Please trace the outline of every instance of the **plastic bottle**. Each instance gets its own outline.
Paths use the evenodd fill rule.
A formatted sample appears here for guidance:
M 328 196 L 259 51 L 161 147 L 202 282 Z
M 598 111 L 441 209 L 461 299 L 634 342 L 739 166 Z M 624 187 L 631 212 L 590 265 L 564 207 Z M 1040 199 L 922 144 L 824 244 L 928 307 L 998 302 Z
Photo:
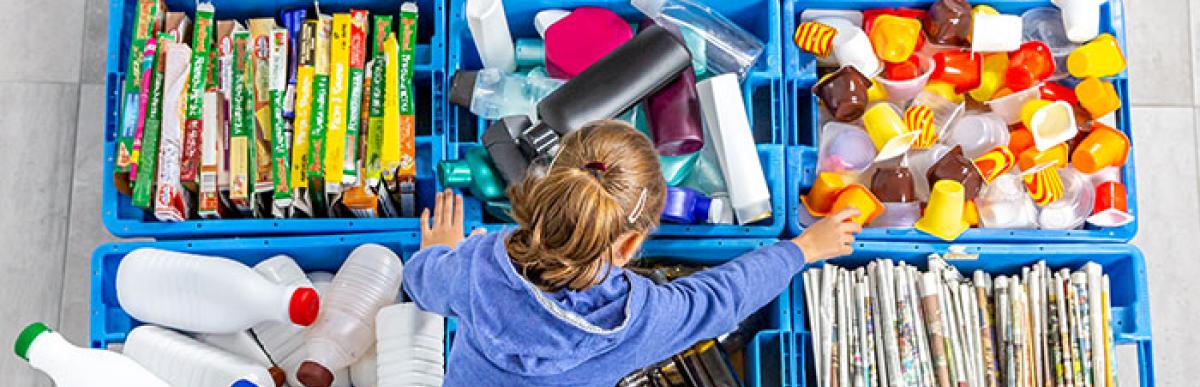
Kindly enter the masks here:
M 496 121 L 485 130 L 482 136 L 482 141 L 494 165 L 508 186 L 522 182 L 529 165 L 527 158 L 514 138 L 514 133 L 519 133 L 532 125 L 528 117 L 523 115 L 517 115 L 502 118 Z
M 763 44 L 759 39 L 711 8 L 697 3 L 691 0 L 631 0 L 633 6 L 662 26 L 669 26 L 677 30 L 687 30 L 704 38 L 708 45 L 706 53 L 708 71 L 715 74 L 735 73 L 742 78 L 763 52 Z
M 419 310 L 413 302 L 393 305 L 379 311 L 376 320 L 378 343 L 377 367 L 379 387 L 393 387 L 419 385 L 442 385 L 445 364 L 444 319 L 440 316 Z
M 479 200 L 499 200 L 505 197 L 505 185 L 499 173 L 494 167 L 486 149 L 481 147 L 476 147 L 468 150 L 461 160 L 444 160 L 438 163 L 438 177 L 443 186 L 451 188 L 468 188 L 472 195 Z
M 377 352 L 374 346 L 365 355 L 349 367 L 350 377 L 350 383 L 355 387 L 376 387 L 380 384 L 378 383 L 377 362 Z
M 770 196 L 749 124 L 738 80 L 734 74 L 722 74 L 697 83 L 697 89 L 706 128 L 709 132 L 725 178 L 735 215 L 739 224 L 748 224 L 768 218 L 772 215 Z
M 78 347 L 70 343 L 58 333 L 51 330 L 43 323 L 37 322 L 28 326 L 19 334 L 15 346 L 15 352 L 17 356 L 29 362 L 30 366 L 43 372 L 50 377 L 57 387 L 172 387 L 133 360 L 116 352 Z
M 307 359 L 301 364 L 296 377 L 307 387 L 329 387 L 333 379 L 332 370 L 349 366 L 370 348 L 375 338 L 375 314 L 384 306 L 393 302 L 399 292 L 402 273 L 402 264 L 400 258 L 388 248 L 374 244 L 365 244 L 355 249 L 349 256 L 335 277 L 326 297 L 323 310 L 316 322 L 305 332 Z
M 642 31 L 543 99 L 538 105 L 537 110 L 541 122 L 522 133 L 520 139 L 529 148 L 535 150 L 538 155 L 551 156 L 557 147 L 559 137 L 571 132 L 592 121 L 613 118 L 672 81 L 690 64 L 691 57 L 684 43 L 671 33 L 659 26 L 653 26 Z
M 306 354 L 302 350 L 304 342 L 303 328 L 294 325 L 274 322 L 269 322 L 256 325 L 252 329 L 264 349 L 286 374 L 294 376 Z M 254 266 L 254 270 L 269 280 L 280 285 L 308 287 L 316 289 L 314 285 L 305 275 L 303 271 L 293 259 L 284 255 L 279 255 L 261 262 Z
M 198 333 L 235 333 L 265 321 L 289 322 L 300 325 L 310 325 L 319 313 L 319 297 L 313 288 L 274 284 L 241 263 L 228 259 L 147 248 L 131 251 L 121 262 L 117 270 L 116 287 L 118 301 L 124 310 L 137 320 Z
M 678 156 L 697 152 L 704 146 L 703 129 L 700 119 L 699 104 L 696 94 L 695 85 L 696 80 L 695 73 L 690 68 L 684 70 L 670 83 L 647 98 L 645 106 L 655 147 L 661 156 Z M 650 19 L 646 19 L 640 25 L 643 29 L 654 24 Z
M 548 73 L 555 78 L 564 79 L 571 79 L 632 37 L 633 33 L 628 23 L 615 13 L 605 8 L 593 7 L 579 7 L 566 16 L 553 23 L 545 31 L 545 60 Z
M 307 277 L 319 294 L 326 294 L 333 281 L 334 274 L 327 272 L 310 272 Z M 352 387 L 350 367 L 338 368 L 332 372 L 334 376 L 330 387 Z M 304 386 L 297 378 L 295 371 L 306 356 L 307 352 L 303 346 L 295 353 L 299 358 L 295 363 L 295 367 L 287 368 L 289 370 L 288 381 L 289 386 L 296 387 L 302 387 Z
M 123 347 L 124 354 L 134 360 L 165 381 L 176 387 L 215 387 L 219 386 L 242 387 L 258 387 L 281 386 L 284 381 L 281 374 L 277 380 L 266 368 L 256 364 L 252 361 L 195 340 L 175 331 L 152 325 L 144 325 L 131 330 Z
M 485 67 L 498 69 L 504 72 L 511 72 L 516 69 L 515 52 L 513 42 L 502 0 L 467 0 L 465 6 L 465 15 L 480 58 Z
M 272 360 L 249 331 L 243 331 L 232 334 L 199 334 L 195 335 L 195 339 L 201 342 L 246 359 L 251 360 L 256 364 L 269 368 L 275 367 Z M 283 373 L 282 368 L 277 371 Z
M 469 108 L 472 113 L 487 120 L 493 120 L 512 115 L 526 115 L 536 119 L 536 104 L 564 83 L 564 81 L 547 77 L 539 70 L 530 71 L 527 75 L 508 74 L 494 68 L 489 68 L 477 71 L 457 71 L 452 80 L 450 99 L 456 105 Z

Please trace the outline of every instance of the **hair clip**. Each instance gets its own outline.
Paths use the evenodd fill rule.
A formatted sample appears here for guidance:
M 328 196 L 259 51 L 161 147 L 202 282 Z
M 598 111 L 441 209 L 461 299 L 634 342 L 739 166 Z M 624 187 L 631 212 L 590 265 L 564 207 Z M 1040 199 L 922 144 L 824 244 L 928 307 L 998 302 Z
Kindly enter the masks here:
M 646 188 L 642 188 L 639 198 L 633 209 L 630 212 L 627 218 L 627 222 L 632 225 L 636 223 L 636 221 L 640 216 L 644 209 L 647 198 L 648 191 Z

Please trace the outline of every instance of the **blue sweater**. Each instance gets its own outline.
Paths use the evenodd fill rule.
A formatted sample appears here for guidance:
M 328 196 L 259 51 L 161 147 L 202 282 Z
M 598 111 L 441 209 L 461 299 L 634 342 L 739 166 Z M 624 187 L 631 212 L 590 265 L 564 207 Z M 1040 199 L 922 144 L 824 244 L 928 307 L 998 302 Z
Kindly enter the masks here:
M 457 250 L 441 245 L 419 251 L 405 264 L 403 287 L 421 309 L 458 319 L 458 329 L 448 363 L 444 386 L 531 386 L 614 386 L 618 380 L 633 371 L 652 364 L 684 350 L 701 339 L 712 338 L 734 330 L 737 324 L 781 293 L 804 264 L 801 250 L 788 240 L 746 254 L 730 262 L 660 286 L 645 278 L 617 267 L 603 283 L 583 291 L 542 292 L 516 272 L 503 245 L 508 232 L 473 237 L 463 242 Z

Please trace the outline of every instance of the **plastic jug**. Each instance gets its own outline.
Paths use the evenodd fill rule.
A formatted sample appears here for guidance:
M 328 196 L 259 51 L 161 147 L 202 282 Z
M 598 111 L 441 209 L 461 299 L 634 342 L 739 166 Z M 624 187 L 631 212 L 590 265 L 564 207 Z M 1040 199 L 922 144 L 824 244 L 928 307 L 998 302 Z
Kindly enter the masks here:
M 445 358 L 444 353 L 444 319 L 440 316 L 419 310 L 414 303 L 402 303 L 384 308 L 378 312 L 376 320 L 378 342 L 377 347 L 378 387 L 423 386 L 441 386 L 444 375 Z
M 726 73 L 697 83 L 697 90 L 700 100 L 702 114 L 706 123 L 705 128 L 709 133 L 725 179 L 738 224 L 748 224 L 768 218 L 772 215 L 771 199 L 749 123 L 737 77 L 733 74 Z
M 605 8 L 593 7 L 579 7 L 549 26 L 545 31 L 545 61 L 548 73 L 556 79 L 571 79 L 632 37 L 633 33 L 629 25 L 620 16 Z
M 281 374 L 279 379 L 275 379 L 266 368 L 249 360 L 195 340 L 175 331 L 152 325 L 143 325 L 132 330 L 127 337 L 123 350 L 125 355 L 133 359 L 150 371 L 175 387 L 212 387 L 219 386 L 242 387 L 258 387 L 281 386 L 284 381 Z
M 254 362 L 254 363 L 270 369 L 274 366 L 271 359 L 248 330 L 233 334 L 198 334 L 194 336 L 198 341 Z M 283 373 L 283 369 L 273 369 L 271 372 Z M 280 323 L 280 325 L 289 325 Z
M 379 385 L 378 380 L 377 351 L 374 345 L 363 357 L 350 366 L 349 370 L 350 374 L 350 383 L 355 387 L 376 387 Z
M 631 0 L 632 5 L 660 25 L 702 37 L 707 43 L 706 56 L 707 60 L 706 67 L 710 73 L 718 74 L 735 73 L 742 78 L 763 52 L 763 44 L 759 39 L 708 6 L 689 0 Z
M 388 248 L 374 244 L 365 244 L 355 249 L 349 256 L 335 277 L 324 302 L 325 307 L 315 323 L 305 332 L 307 357 L 298 370 L 297 377 L 306 387 L 329 387 L 333 380 L 332 370 L 349 366 L 370 348 L 375 339 L 374 315 L 384 306 L 393 303 L 399 291 L 402 273 L 402 264 L 400 258 Z
M 287 375 L 295 375 L 298 368 L 304 357 L 303 346 L 303 328 L 288 324 L 283 324 L 272 322 L 255 325 L 252 330 L 257 337 L 263 348 L 277 363 Z M 316 289 L 314 285 L 305 275 L 302 269 L 289 257 L 280 255 L 261 262 L 254 266 L 254 270 L 272 282 L 283 285 L 310 287 Z
M 235 333 L 265 321 L 288 322 L 299 325 L 310 325 L 319 313 L 319 297 L 313 288 L 274 284 L 241 263 L 228 259 L 148 248 L 131 251 L 121 262 L 117 270 L 116 287 L 117 298 L 123 309 L 137 320 L 198 333 Z
M 536 116 L 536 104 L 564 83 L 564 81 L 547 77 L 537 68 L 526 75 L 504 73 L 498 69 L 487 68 L 479 71 L 457 71 L 452 79 L 450 95 L 450 101 L 457 105 L 469 108 L 472 113 L 487 120 L 494 120 L 505 116 L 518 115 Z
M 467 0 L 465 6 L 465 16 L 479 56 L 485 67 L 498 69 L 504 72 L 511 72 L 516 69 L 515 54 L 512 38 L 502 0 Z
M 70 343 L 58 333 L 51 330 L 45 324 L 38 322 L 28 326 L 19 334 L 15 346 L 15 352 L 17 356 L 29 362 L 30 366 L 43 372 L 51 378 L 57 387 L 173 387 L 133 360 L 116 352 L 78 347 Z
M 319 294 L 326 294 L 333 281 L 334 274 L 327 272 L 310 272 L 307 276 Z M 334 376 L 330 387 L 352 387 L 351 375 L 349 367 L 336 369 L 332 372 Z M 295 363 L 295 367 L 285 368 L 289 370 L 288 377 L 288 384 L 293 387 L 302 387 L 304 386 L 296 377 L 295 371 L 306 356 L 307 352 L 303 347 L 295 353 L 299 358 Z

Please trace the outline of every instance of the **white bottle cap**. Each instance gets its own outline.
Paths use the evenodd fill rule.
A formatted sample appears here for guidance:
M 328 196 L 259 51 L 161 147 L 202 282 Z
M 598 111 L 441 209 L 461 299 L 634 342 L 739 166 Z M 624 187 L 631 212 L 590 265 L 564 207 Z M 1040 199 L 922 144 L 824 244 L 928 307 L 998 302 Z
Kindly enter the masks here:
M 548 9 L 539 12 L 535 15 L 534 20 L 535 28 L 540 36 L 545 39 L 548 28 L 555 23 L 569 15 L 569 11 L 558 9 Z

